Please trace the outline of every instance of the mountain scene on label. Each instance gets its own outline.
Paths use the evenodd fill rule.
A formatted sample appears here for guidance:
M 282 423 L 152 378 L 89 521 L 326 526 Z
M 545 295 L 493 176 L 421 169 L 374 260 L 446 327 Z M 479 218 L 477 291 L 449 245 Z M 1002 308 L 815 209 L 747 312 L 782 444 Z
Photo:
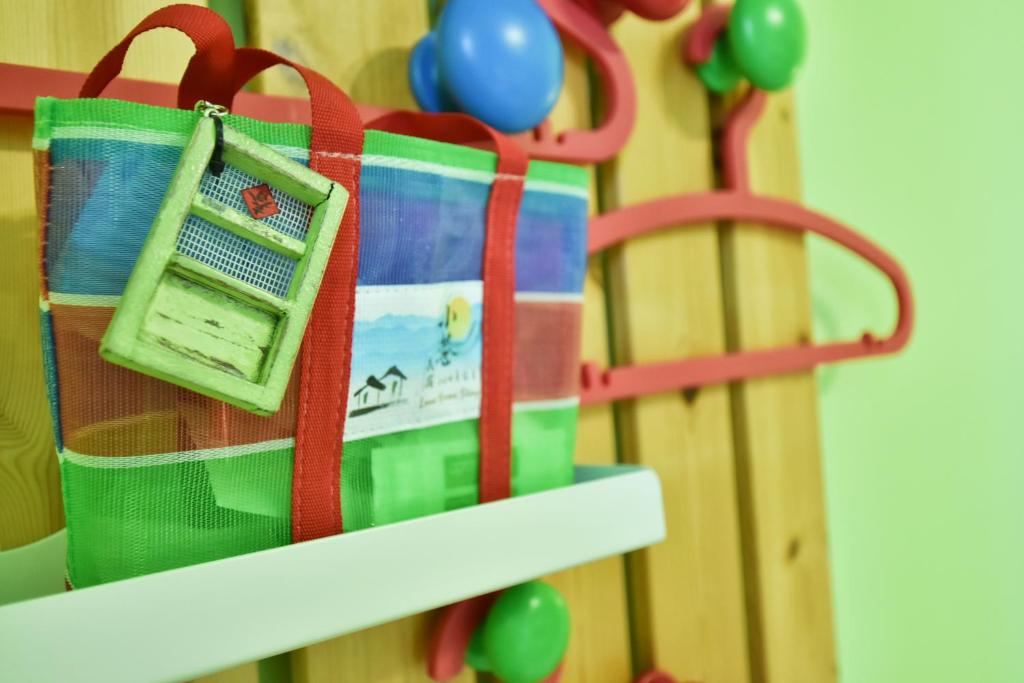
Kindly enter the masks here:
M 478 381 L 481 358 L 481 304 L 468 304 L 465 299 L 457 298 L 450 302 L 441 318 L 412 315 L 384 315 L 371 321 L 358 321 L 354 323 L 352 373 L 349 406 L 349 417 L 367 416 L 385 408 L 404 406 L 406 410 L 418 410 L 440 375 L 466 386 L 466 390 L 473 390 L 472 385 Z

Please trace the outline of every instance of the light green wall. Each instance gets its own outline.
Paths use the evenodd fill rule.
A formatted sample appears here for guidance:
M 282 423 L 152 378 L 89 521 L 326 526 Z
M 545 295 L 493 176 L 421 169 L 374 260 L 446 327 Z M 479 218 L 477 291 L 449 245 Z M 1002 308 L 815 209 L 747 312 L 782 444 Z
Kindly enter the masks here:
M 1024 46 L 1024 3 L 1019 0 L 802 0 L 809 22 L 810 52 L 798 84 L 801 153 L 806 203 L 844 219 L 897 254 L 911 274 L 920 313 L 911 351 L 893 360 L 853 364 L 821 371 L 821 412 L 841 680 L 845 683 L 1016 683 L 1024 681 L 1024 414 L 1020 398 L 1024 383 Z M 838 252 L 813 245 L 814 305 L 820 335 L 857 334 L 871 321 L 880 332 L 887 330 L 894 312 L 886 284 Z

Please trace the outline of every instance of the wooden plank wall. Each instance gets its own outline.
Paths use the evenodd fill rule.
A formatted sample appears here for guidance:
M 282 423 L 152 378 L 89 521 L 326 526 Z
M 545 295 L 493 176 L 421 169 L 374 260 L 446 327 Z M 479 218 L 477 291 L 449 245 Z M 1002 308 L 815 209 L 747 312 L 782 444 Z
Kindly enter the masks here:
M 709 683 L 826 683 L 836 680 L 814 378 L 809 373 L 655 396 L 620 404 L 582 410 L 576 460 L 589 463 L 638 462 L 655 467 L 663 479 L 669 540 L 624 560 L 613 558 L 548 577 L 570 601 L 574 626 L 564 682 L 626 683 L 632 672 L 660 666 L 682 680 Z M 585 285 L 583 356 L 598 361 L 640 362 L 789 343 L 811 337 L 805 252 L 800 238 L 745 226 L 708 225 L 641 238 L 590 264 Z M 35 209 L 31 191 L 30 122 L 9 117 L 0 120 L 0 247 L 14 265 L 0 272 L 0 550 L 39 539 L 62 525 L 58 477 L 39 365 L 35 266 Z M 627 16 L 613 29 L 634 70 L 639 100 L 637 128 L 620 157 L 593 171 L 593 209 L 605 210 L 669 194 L 714 187 L 715 105 L 679 58 L 680 41 L 699 10 L 695 7 L 669 22 L 650 23 Z M 410 47 L 429 29 L 428 0 L 247 0 L 249 42 L 278 52 L 324 72 L 361 102 L 414 108 L 404 75 Z M 28 5 L 17 0 L 0 0 L 0 60 L 85 71 L 132 26 L 164 0 L 46 0 Z M 424 614 L 302 649 L 285 662 L 296 683 L 425 681 L 424 648 L 433 615 Z M 799 196 L 792 97 L 772 97 L 765 119 L 755 130 L 750 152 L 753 184 L 759 191 L 794 198 Z M 192 48 L 184 37 L 165 31 L 132 48 L 125 75 L 176 81 Z M 588 124 L 595 101 L 584 56 L 572 46 L 567 51 L 566 86 L 553 117 L 556 128 Z M 258 83 L 267 92 L 305 95 L 297 75 L 275 68 Z M 255 662 L 203 679 L 203 683 L 257 683 L 260 669 Z M 477 679 L 467 671 L 461 683 Z
M 619 405 L 623 458 L 656 468 L 662 480 L 668 529 L 668 541 L 630 557 L 638 666 L 663 668 L 685 681 L 749 681 L 730 410 L 726 386 L 649 396 Z M 603 211 L 668 195 L 707 189 L 714 183 L 710 126 L 706 94 L 700 82 L 680 62 L 680 49 L 685 29 L 700 11 L 693 5 L 685 14 L 667 22 L 649 23 L 628 15 L 614 26 L 614 35 L 631 62 L 638 94 L 638 120 L 627 147 L 603 170 Z M 620 363 L 653 362 L 723 352 L 725 341 L 717 231 L 711 224 L 699 228 L 658 233 L 633 240 L 614 251 L 610 259 L 616 356 Z
M 731 397 L 749 609 L 748 628 L 755 680 L 776 683 L 811 683 L 835 681 L 838 676 L 835 658 L 821 458 L 817 416 L 817 393 L 813 372 L 741 382 L 731 387 Z M 726 224 L 721 233 L 729 349 L 763 348 L 811 340 L 811 315 L 806 253 L 801 235 Z M 752 135 L 750 150 L 752 188 L 757 192 L 799 200 L 799 181 L 792 95 L 788 93 L 770 98 L 766 113 Z
M 592 681 L 596 683 L 620 683 L 629 680 L 632 670 L 626 589 L 625 568 L 621 559 L 616 556 L 546 578 L 566 596 L 572 615 L 571 644 L 563 674 L 563 681 Z M 590 260 L 584 287 L 582 357 L 606 364 L 610 361 L 608 344 L 604 268 L 601 256 Z M 592 100 L 586 58 L 580 49 L 567 46 L 566 79 L 562 97 L 551 116 L 556 130 L 590 126 Z M 614 464 L 617 460 L 616 443 L 612 406 L 606 405 L 582 408 L 577 436 L 576 462 L 592 464 Z M 591 168 L 591 211 L 596 212 L 598 204 L 595 170 Z

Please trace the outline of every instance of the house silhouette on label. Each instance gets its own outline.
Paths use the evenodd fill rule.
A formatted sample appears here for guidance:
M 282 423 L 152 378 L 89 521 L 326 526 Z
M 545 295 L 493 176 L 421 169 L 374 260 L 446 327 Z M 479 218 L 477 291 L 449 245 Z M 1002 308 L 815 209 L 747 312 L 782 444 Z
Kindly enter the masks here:
M 371 412 L 388 406 L 401 401 L 405 381 L 407 377 L 396 366 L 392 366 L 379 377 L 371 374 L 365 382 L 353 395 L 353 405 L 348 416 L 353 417 Z
M 392 366 L 381 376 L 381 382 L 386 386 L 386 390 L 389 394 L 390 400 L 394 401 L 401 397 L 406 377 L 396 366 Z

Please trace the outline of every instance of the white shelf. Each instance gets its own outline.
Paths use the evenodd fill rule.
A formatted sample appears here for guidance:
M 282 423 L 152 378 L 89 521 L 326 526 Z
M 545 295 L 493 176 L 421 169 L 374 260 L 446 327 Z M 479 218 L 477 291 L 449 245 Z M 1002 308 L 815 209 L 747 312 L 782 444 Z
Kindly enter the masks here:
M 660 484 L 653 471 L 639 466 L 577 467 L 573 486 L 381 527 L 75 591 L 28 600 L 0 607 L 0 681 L 64 682 L 74 680 L 141 683 L 189 679 L 478 595 L 567 568 L 657 543 L 665 537 Z

